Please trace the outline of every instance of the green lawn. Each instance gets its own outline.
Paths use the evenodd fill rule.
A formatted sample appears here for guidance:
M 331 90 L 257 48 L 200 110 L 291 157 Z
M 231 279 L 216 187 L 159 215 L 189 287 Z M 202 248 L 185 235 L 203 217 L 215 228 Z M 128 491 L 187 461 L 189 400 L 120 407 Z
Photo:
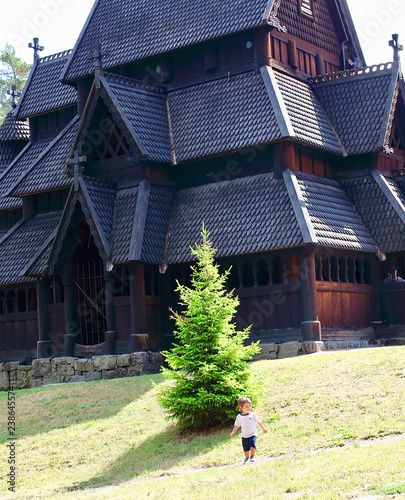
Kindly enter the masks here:
M 7 492 L 6 475 L 9 471 L 6 426 L 7 394 L 0 394 L 1 497 L 14 499 L 49 498 L 105 499 L 122 498 L 234 499 L 244 494 L 265 499 L 294 499 L 405 498 L 405 347 L 395 347 L 320 354 L 282 360 L 256 362 L 251 365 L 254 378 L 265 389 L 256 409 L 268 431 L 266 435 L 258 433 L 258 464 L 240 467 L 243 455 L 239 436 L 229 439 L 232 424 L 204 433 L 179 432 L 171 421 L 166 421 L 156 399 L 156 385 L 169 383 L 160 375 L 42 388 L 17 392 L 18 438 L 17 442 L 18 478 L 16 493 Z

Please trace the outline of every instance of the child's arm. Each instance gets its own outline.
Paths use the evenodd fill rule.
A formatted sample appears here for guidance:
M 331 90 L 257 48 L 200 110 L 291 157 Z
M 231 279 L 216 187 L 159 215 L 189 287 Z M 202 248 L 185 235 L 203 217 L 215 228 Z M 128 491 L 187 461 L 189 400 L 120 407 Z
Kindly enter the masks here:
M 265 428 L 264 427 L 260 421 L 258 424 L 258 425 L 261 429 L 263 432 L 263 433 L 267 433 L 267 429 Z
M 238 430 L 240 428 L 238 427 L 236 425 L 230 435 L 230 438 L 232 438 Z

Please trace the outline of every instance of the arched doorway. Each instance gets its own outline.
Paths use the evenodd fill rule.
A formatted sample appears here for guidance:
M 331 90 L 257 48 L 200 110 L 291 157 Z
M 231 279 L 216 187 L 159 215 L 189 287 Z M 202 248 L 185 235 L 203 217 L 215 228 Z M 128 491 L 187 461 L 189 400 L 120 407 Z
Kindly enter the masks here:
M 84 345 L 96 345 L 104 342 L 107 326 L 105 310 L 105 290 L 104 267 L 88 225 L 84 220 L 79 224 L 78 233 L 80 244 L 76 247 L 73 258 L 74 296 L 75 296 L 76 310 L 80 332 L 78 343 Z

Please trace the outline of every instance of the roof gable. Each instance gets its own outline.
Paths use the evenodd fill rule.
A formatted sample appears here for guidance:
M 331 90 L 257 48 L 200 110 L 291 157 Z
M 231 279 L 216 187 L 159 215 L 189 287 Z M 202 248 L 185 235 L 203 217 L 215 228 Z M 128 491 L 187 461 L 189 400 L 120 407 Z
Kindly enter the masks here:
M 72 220 L 77 216 L 79 209 L 84 215 L 85 220 L 90 227 L 90 231 L 102 259 L 109 261 L 111 253 L 110 248 L 115 196 L 115 186 L 113 183 L 99 179 L 79 176 L 77 188 L 72 187 L 69 197 L 67 201 L 51 251 L 49 253 L 49 265 L 50 273 L 53 274 L 68 234 L 68 230 Z

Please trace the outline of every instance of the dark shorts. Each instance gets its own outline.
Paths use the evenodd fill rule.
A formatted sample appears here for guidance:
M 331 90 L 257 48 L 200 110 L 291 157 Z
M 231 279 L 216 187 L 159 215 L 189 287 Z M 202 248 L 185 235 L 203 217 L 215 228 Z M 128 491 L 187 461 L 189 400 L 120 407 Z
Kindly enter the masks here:
M 244 438 L 242 436 L 242 442 L 243 450 L 246 452 L 250 451 L 251 448 L 256 448 L 256 442 L 257 436 L 250 436 L 252 437 Z

